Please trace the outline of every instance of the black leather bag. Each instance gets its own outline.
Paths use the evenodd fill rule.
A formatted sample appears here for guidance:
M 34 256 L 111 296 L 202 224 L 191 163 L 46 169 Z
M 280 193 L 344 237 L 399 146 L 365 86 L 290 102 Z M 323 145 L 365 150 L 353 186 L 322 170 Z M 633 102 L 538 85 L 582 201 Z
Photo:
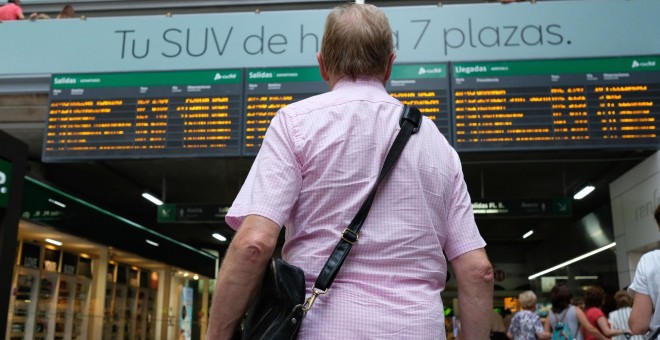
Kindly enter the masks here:
M 303 270 L 278 258 L 272 258 L 264 277 L 260 291 L 250 307 L 243 325 L 242 339 L 251 340 L 284 340 L 295 339 L 299 331 L 304 313 L 302 308 L 305 298 L 306 290 Z
M 306 288 L 303 270 L 278 258 L 272 258 L 266 271 L 262 285 L 250 307 L 243 325 L 242 340 L 291 340 L 296 338 L 305 314 L 312 306 L 317 297 L 327 292 L 352 247 L 358 240 L 358 234 L 367 216 L 377 191 L 378 185 L 386 176 L 394 165 L 411 135 L 417 132 L 421 124 L 422 116 L 418 109 L 405 105 L 400 120 L 401 129 L 388 153 L 376 183 L 349 225 L 342 233 L 342 237 L 317 278 L 310 297 L 305 301 Z

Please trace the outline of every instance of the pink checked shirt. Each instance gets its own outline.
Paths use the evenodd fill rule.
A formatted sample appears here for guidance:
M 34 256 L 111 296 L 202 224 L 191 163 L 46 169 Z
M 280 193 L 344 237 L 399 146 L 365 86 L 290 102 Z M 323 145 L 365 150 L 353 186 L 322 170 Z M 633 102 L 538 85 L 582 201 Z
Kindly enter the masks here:
M 445 339 L 443 309 L 440 295 L 446 280 L 447 267 L 443 250 L 449 261 L 466 252 L 486 246 L 475 223 L 458 156 L 431 121 L 425 117 L 420 131 L 412 136 L 388 178 L 382 183 L 359 238 L 327 294 L 319 297 L 303 322 L 299 339 Z M 286 227 L 286 240 L 282 253 L 284 259 L 305 270 L 308 291 L 340 237 L 341 232 L 354 216 L 373 185 L 389 148 L 398 132 L 402 104 L 387 93 L 381 82 L 366 78 L 355 81 L 343 80 L 337 83 L 333 91 L 292 104 L 282 109 L 272 121 L 249 175 L 225 220 L 236 230 L 245 216 L 252 214 L 260 215 Z

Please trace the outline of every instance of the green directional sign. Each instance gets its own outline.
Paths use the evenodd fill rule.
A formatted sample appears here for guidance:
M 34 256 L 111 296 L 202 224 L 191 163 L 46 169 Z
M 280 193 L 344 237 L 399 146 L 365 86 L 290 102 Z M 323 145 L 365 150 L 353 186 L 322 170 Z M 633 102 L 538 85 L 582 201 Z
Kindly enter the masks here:
M 9 201 L 9 197 L 10 185 L 11 181 L 12 167 L 11 163 L 5 161 L 0 158 L 0 207 L 7 207 Z
M 176 205 L 174 204 L 163 204 L 159 206 L 158 205 L 157 214 L 157 222 L 160 223 L 165 223 L 176 222 L 176 217 L 175 213 L 176 209 Z
M 184 223 L 207 222 L 223 222 L 229 207 L 224 204 L 164 204 L 158 207 L 157 216 L 157 223 Z
M 555 199 L 490 199 L 476 200 L 472 202 L 473 211 L 476 216 L 483 217 L 489 216 L 496 217 L 523 217 L 536 216 L 559 217 L 572 216 L 572 200 L 569 198 L 557 198 Z

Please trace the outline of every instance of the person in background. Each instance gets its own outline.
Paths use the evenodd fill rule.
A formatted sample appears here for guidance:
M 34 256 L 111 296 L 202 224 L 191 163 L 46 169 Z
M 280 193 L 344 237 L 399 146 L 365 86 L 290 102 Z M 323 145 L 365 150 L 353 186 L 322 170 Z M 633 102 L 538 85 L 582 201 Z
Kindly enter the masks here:
M 618 329 L 628 329 L 628 322 L 631 312 L 632 299 L 625 290 L 617 292 L 614 297 L 617 307 L 615 311 L 610 312 L 608 316 L 608 320 L 612 327 Z M 644 340 L 643 336 L 636 335 L 630 336 L 625 336 L 625 332 L 624 335 L 616 336 L 611 339 L 616 340 L 624 340 L 628 339 L 633 340 Z
M 563 284 L 557 284 L 551 289 L 550 298 L 552 304 L 552 308 L 544 322 L 544 331 L 552 333 L 556 324 L 561 321 L 568 330 L 575 340 L 583 340 L 583 336 L 580 330 L 580 326 L 596 339 L 603 340 L 607 339 L 596 327 L 591 324 L 582 310 L 578 307 L 571 304 L 572 295 L 567 285 Z
M 216 340 L 228 339 L 237 327 L 260 283 L 277 243 L 281 228 L 286 222 L 286 233 L 282 253 L 283 259 L 304 270 L 308 295 L 321 269 L 375 182 L 388 150 L 398 132 L 403 104 L 388 94 L 385 86 L 391 74 L 395 53 L 391 27 L 384 12 L 372 5 L 349 3 L 329 11 L 320 50 L 317 56 L 321 74 L 331 91 L 282 107 L 273 119 L 247 178 L 226 216 L 226 223 L 237 231 L 228 249 L 219 273 L 211 307 L 208 338 Z M 484 248 L 485 244 L 476 224 L 458 155 L 428 117 L 423 117 L 419 131 L 411 137 L 389 175 L 380 187 L 359 239 L 326 295 L 321 296 L 302 322 L 298 340 L 351 339 L 445 339 L 445 330 L 439 319 L 444 313 L 440 295 L 445 286 L 448 260 L 456 276 L 461 323 L 460 340 L 488 339 L 493 298 L 493 270 Z
M 633 334 L 643 334 L 647 332 L 654 334 L 660 333 L 660 250 L 654 250 L 643 255 L 638 263 L 633 282 L 628 288 L 628 292 L 633 298 L 633 304 L 629 322 L 630 329 Z M 660 228 L 660 204 L 655 209 L 654 217 L 659 228 Z
M 57 19 L 63 19 L 70 18 L 74 18 L 75 12 L 73 6 L 69 4 L 68 4 L 64 6 L 59 14 L 58 13 Z
M 591 286 L 585 293 L 585 314 L 590 324 L 594 326 L 607 337 L 611 337 L 624 334 L 624 330 L 620 329 L 612 329 L 609 324 L 607 318 L 601 309 L 605 301 L 605 293 L 602 287 L 596 286 Z M 585 340 L 589 340 L 598 339 L 583 328 L 582 330 L 582 334 Z
M 526 291 L 519 294 L 519 303 L 523 309 L 520 311 L 514 314 L 507 332 L 508 339 L 519 340 L 550 339 L 550 333 L 544 331 L 540 318 L 535 312 L 537 299 L 536 295 L 531 291 Z
M 506 331 L 509 327 L 511 323 L 511 320 L 513 316 L 513 314 L 510 309 L 506 308 L 507 309 L 504 309 L 502 313 L 503 317 L 503 323 Z
M 506 340 L 507 338 L 506 333 L 506 329 L 503 322 L 503 317 L 497 311 L 493 310 L 491 316 L 491 329 L 490 340 Z
M 0 6 L 0 21 L 6 21 L 21 20 L 25 19 L 23 12 L 20 6 L 21 0 L 8 0 L 7 4 Z M 37 13 L 33 13 L 30 17 L 31 19 L 37 16 Z

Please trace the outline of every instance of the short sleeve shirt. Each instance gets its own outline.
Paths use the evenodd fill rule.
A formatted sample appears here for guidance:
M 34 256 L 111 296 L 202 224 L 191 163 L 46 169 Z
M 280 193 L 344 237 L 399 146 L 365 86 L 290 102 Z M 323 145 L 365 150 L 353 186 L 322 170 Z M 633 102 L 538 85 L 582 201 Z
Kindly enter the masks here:
M 514 340 L 537 340 L 537 333 L 542 333 L 544 329 L 539 316 L 536 314 L 528 310 L 521 310 L 514 315 L 509 326 L 508 332 L 512 334 Z
M 22 14 L 22 10 L 19 6 L 14 3 L 8 3 L 0 7 L 0 21 L 4 21 L 19 20 Z
M 424 118 L 419 132 L 412 136 L 388 177 L 382 182 L 362 231 L 327 295 L 319 297 L 303 323 L 298 339 L 444 339 L 443 308 L 440 293 L 444 288 L 447 272 L 446 260 L 485 246 L 476 225 L 458 156 L 430 119 Z M 247 215 L 261 215 L 286 228 L 286 238 L 282 251 L 283 259 L 304 269 L 308 291 L 347 226 L 374 185 L 384 159 L 398 131 L 402 104 L 387 93 L 382 82 L 371 78 L 339 81 L 332 91 L 286 106 L 274 117 L 248 176 L 226 217 L 227 223 L 236 230 Z
M 586 309 L 585 314 L 588 320 L 592 325 L 598 329 L 600 329 L 597 323 L 597 320 L 602 317 L 606 317 L 604 313 L 600 308 L 593 307 Z M 586 329 L 582 328 L 582 333 L 585 340 L 595 340 L 596 338 L 586 331 Z
M 637 292 L 643 294 L 648 295 L 652 301 L 654 312 L 651 319 L 650 329 L 655 330 L 660 328 L 660 250 L 654 250 L 643 255 L 638 263 L 635 275 L 632 283 L 628 289 L 629 293 Z

